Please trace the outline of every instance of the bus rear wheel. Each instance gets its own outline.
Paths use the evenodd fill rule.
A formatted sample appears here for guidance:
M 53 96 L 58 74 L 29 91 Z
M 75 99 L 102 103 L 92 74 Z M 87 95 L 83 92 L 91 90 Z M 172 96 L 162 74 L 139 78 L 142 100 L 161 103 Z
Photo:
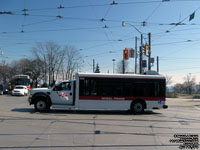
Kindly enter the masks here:
M 132 102 L 131 107 L 131 112 L 135 114 L 139 114 L 144 112 L 145 105 L 144 104 L 142 101 L 135 101 L 137 102 Z

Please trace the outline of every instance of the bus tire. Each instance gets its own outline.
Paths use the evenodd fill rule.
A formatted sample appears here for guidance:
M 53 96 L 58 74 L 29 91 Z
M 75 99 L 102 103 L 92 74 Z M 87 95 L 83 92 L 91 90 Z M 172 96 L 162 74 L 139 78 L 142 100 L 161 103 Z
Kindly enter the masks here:
M 133 101 L 131 104 L 131 108 L 130 108 L 132 113 L 136 114 L 140 114 L 144 112 L 145 106 L 145 102 L 144 102 L 140 100 L 136 101 Z
M 39 98 L 39 99 L 35 101 L 34 106 L 36 110 L 36 111 L 41 112 L 46 112 L 50 110 L 50 106 L 48 105 L 47 101 L 41 98 Z

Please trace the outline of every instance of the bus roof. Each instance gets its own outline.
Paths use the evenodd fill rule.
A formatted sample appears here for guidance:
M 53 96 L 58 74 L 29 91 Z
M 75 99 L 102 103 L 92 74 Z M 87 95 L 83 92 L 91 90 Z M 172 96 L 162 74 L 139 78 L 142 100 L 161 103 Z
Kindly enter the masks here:
M 130 78 L 143 79 L 165 79 L 165 77 L 161 75 L 147 75 L 131 74 L 113 74 L 97 73 L 77 73 L 76 76 L 77 74 L 79 78 L 89 77 L 100 78 L 128 78 L 132 79 Z
M 29 75 L 19 74 L 17 75 L 16 75 L 12 78 L 23 78 L 30 79 L 30 76 Z

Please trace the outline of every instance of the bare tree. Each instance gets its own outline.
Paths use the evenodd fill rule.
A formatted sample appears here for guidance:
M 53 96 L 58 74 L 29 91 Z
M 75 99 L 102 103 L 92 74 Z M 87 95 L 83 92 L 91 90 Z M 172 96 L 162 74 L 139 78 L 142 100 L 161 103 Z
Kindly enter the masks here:
M 191 74 L 187 74 L 184 78 L 185 82 L 184 83 L 184 87 L 185 87 L 188 94 L 192 94 L 192 91 L 194 87 L 195 83 L 195 77 L 191 77 L 193 76 Z
M 63 62 L 66 51 L 65 50 L 67 49 L 61 49 L 61 47 L 53 42 L 49 42 L 43 43 L 39 42 L 41 43 L 37 43 L 35 47 L 32 50 L 33 53 L 36 58 L 42 62 L 43 62 L 43 65 L 41 67 L 44 73 L 44 81 L 47 82 L 47 74 L 48 72 L 49 81 L 49 85 L 54 84 L 55 82 L 55 74 L 57 75 Z
M 172 76 L 166 75 L 165 74 L 166 82 L 166 91 L 169 92 L 169 87 L 168 87 L 171 83 L 172 85 Z
M 184 85 L 179 83 L 178 83 L 174 85 L 173 88 L 174 92 L 177 93 L 184 93 Z
M 200 81 L 197 85 L 196 83 L 195 90 L 196 95 L 198 93 L 199 95 L 200 91 Z
M 76 71 L 77 68 L 77 71 L 81 68 L 83 64 L 82 57 L 81 58 L 80 54 L 74 47 L 70 46 L 65 46 L 66 53 L 66 57 L 64 65 L 65 67 L 62 69 L 64 70 L 66 79 L 73 79 L 73 76 Z
M 31 61 L 30 70 L 31 68 L 30 75 L 30 76 L 32 80 L 32 85 L 33 87 L 37 87 L 39 82 L 41 81 L 43 74 L 42 75 L 42 70 L 41 65 L 42 67 L 44 62 L 42 62 L 42 61 L 38 59 L 35 59 Z
M 3 60 L 0 64 L 0 84 L 6 84 L 9 79 L 10 79 L 12 75 L 10 74 L 11 72 L 11 67 L 4 61 Z
M 172 76 L 166 75 L 165 74 L 166 81 L 166 85 L 168 85 L 172 84 L 173 80 L 172 82 Z
M 35 47 L 32 48 L 32 52 L 38 61 L 42 62 L 40 67 L 43 73 L 43 79 L 46 83 L 47 81 L 47 75 L 48 73 L 49 81 L 49 85 L 54 84 L 56 80 L 60 79 L 59 78 L 59 76 L 63 76 L 63 79 L 72 79 L 73 77 L 73 75 L 76 69 L 80 68 L 82 65 L 81 57 L 79 53 L 75 48 L 70 46 L 66 46 L 63 48 L 53 42 L 48 42 L 44 43 L 37 43 Z
M 17 74 L 28 74 L 28 73 L 30 70 L 31 60 L 26 58 L 22 58 L 24 59 L 21 59 L 17 61 L 13 61 L 10 66 L 11 66 L 12 70 L 11 69 L 11 73 L 13 76 Z
M 48 66 L 47 54 L 46 54 L 47 52 L 45 51 L 47 51 L 45 47 L 45 43 L 44 43 L 38 42 L 40 43 L 36 43 L 36 46 L 32 48 L 32 52 L 34 56 L 35 56 L 38 61 L 42 62 L 44 63 L 40 66 L 40 70 L 41 69 L 43 73 L 43 77 L 44 83 L 48 84 L 47 83 L 47 80 Z

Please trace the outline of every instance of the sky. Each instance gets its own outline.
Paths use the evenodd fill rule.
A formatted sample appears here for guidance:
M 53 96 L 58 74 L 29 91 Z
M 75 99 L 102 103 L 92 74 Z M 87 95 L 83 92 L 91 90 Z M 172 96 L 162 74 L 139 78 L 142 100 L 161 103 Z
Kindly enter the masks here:
M 113 72 L 113 59 L 115 59 L 115 65 L 123 59 L 123 48 L 135 48 L 135 37 L 138 36 L 138 47 L 140 44 L 140 37 L 142 32 L 144 36 L 143 42 L 148 44 L 148 33 L 151 33 L 151 49 L 152 53 L 151 57 L 156 59 L 151 70 L 157 70 L 156 58 L 159 57 L 159 72 L 164 75 L 173 76 L 173 82 L 183 82 L 183 77 L 189 73 L 196 78 L 196 82 L 200 81 L 200 0 L 108 0 L 20 0 L 0 0 L 0 12 L 12 12 L 12 14 L 4 14 L 0 13 L 0 61 L 5 61 L 9 63 L 14 60 L 18 60 L 22 58 L 29 58 L 33 57 L 31 51 L 37 42 L 45 42 L 52 41 L 62 46 L 69 45 L 74 47 L 79 50 L 84 62 L 81 72 L 92 72 L 93 68 L 93 58 L 99 65 L 101 72 Z M 129 71 L 134 73 L 135 64 L 135 60 L 132 58 L 127 61 L 129 64 Z M 195 12 L 194 18 L 189 21 L 190 15 Z M 126 26 L 122 26 L 122 21 L 126 22 Z M 27 10 L 25 16 L 24 14 L 24 8 Z M 142 22 L 146 22 L 145 26 Z M 146 61 L 146 56 L 143 57 Z M 65 8 L 58 8 L 61 6 Z M 135 29 L 136 27 L 140 32 Z

